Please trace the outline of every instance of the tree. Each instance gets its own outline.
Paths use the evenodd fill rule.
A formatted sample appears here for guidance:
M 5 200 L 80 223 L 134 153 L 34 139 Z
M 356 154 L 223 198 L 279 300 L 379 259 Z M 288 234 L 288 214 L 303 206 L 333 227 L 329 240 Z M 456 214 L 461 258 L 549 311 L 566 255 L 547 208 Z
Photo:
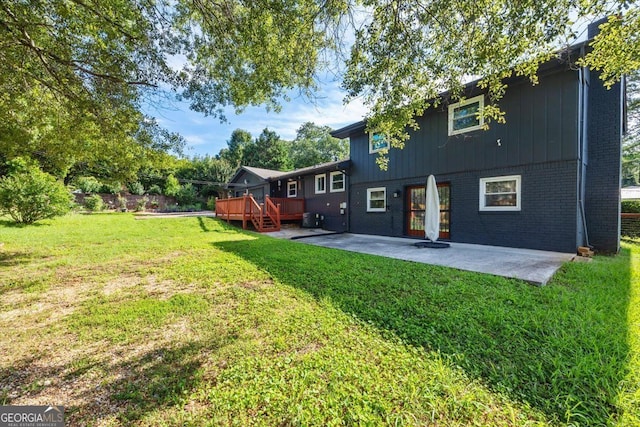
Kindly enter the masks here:
M 232 134 L 227 144 L 228 148 L 220 150 L 219 157 L 224 160 L 235 169 L 241 166 L 241 160 L 242 162 L 244 148 L 252 142 L 252 136 L 250 132 L 241 129 L 237 129 L 232 132 Z
M 181 187 L 178 180 L 177 179 L 174 175 L 169 175 L 166 180 L 165 188 L 164 190 L 164 194 L 168 196 L 176 196 L 179 192 Z
M 640 70 L 629 75 L 628 80 L 627 88 L 628 106 L 628 129 L 623 141 L 622 151 L 623 155 L 622 162 L 622 175 L 623 185 L 636 185 L 640 184 Z
M 223 106 L 234 105 L 240 110 L 246 105 L 268 104 L 273 109 L 290 89 L 297 88 L 307 91 L 313 87 L 320 52 L 331 44 L 324 26 L 345 11 L 343 1 L 313 1 L 275 2 L 264 0 L 245 2 L 239 0 L 203 2 L 155 0 L 67 0 L 10 0 L 0 3 L 0 124 L 0 152 L 5 159 L 28 156 L 38 160 L 44 169 L 59 177 L 78 175 L 110 176 L 123 181 L 133 180 L 138 166 L 159 151 L 176 148 L 180 140 L 166 137 L 167 144 L 148 145 L 150 140 L 157 141 L 158 132 L 149 129 L 147 121 L 140 112 L 140 103 L 161 103 L 167 88 L 191 102 L 192 109 L 220 117 Z M 185 58 L 184 64 L 172 68 L 176 58 Z
M 297 131 L 297 135 L 291 146 L 291 152 L 290 156 L 295 169 L 311 166 L 322 163 L 343 159 L 349 157 L 349 145 L 347 141 L 335 138 L 330 135 L 332 129 L 327 126 L 319 126 L 311 122 L 305 122 Z
M 212 115 L 220 115 L 222 106 L 231 105 L 239 107 L 265 103 L 277 109 L 279 100 L 292 88 L 311 89 L 314 85 L 314 74 L 320 62 L 320 52 L 333 44 L 332 34 L 326 31 L 328 25 L 338 20 L 349 8 L 345 0 L 299 0 L 290 2 L 265 0 L 247 2 L 239 0 L 216 1 L 164 0 L 77 0 L 61 1 L 53 0 L 29 1 L 9 0 L 0 4 L 0 28 L 3 33 L 0 52 L 0 76 L 12 76 L 13 94 L 29 90 L 36 84 L 70 101 L 73 105 L 84 110 L 105 112 L 111 103 L 136 100 L 144 94 L 149 95 L 162 86 L 180 90 L 182 98 L 190 100 L 194 109 Z M 174 68 L 171 61 L 178 55 L 183 55 L 185 63 Z
M 65 186 L 54 177 L 44 172 L 32 162 L 19 158 L 9 162 L 10 173 L 0 179 L 0 212 L 11 217 L 16 222 L 20 224 L 31 224 L 40 220 L 52 218 L 66 214 L 71 208 L 72 196 Z
M 289 143 L 280 139 L 280 136 L 266 127 L 256 140 L 251 144 L 245 146 L 242 161 L 242 165 L 282 171 L 291 170 L 291 160 L 289 156 Z
M 197 191 L 197 195 L 202 198 L 218 195 L 223 188 L 223 184 L 228 182 L 235 171 L 237 167 L 232 167 L 227 161 L 221 158 L 214 158 L 209 156 L 199 157 L 197 156 L 191 159 L 186 159 L 181 161 L 176 174 L 179 179 L 198 181 L 193 187 Z

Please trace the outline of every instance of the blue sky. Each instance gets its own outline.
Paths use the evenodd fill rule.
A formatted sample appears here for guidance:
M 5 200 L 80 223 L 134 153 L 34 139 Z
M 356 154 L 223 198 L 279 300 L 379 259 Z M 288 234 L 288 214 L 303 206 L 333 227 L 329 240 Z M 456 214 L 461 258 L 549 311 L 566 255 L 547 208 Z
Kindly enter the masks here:
M 264 107 L 249 107 L 241 115 L 236 115 L 231 108 L 226 111 L 227 123 L 220 123 L 219 119 L 211 117 L 189 110 L 189 103 L 176 101 L 164 103 L 161 107 L 146 107 L 144 112 L 156 118 L 159 124 L 170 131 L 180 133 L 188 143 L 184 154 L 190 157 L 217 154 L 221 149 L 225 148 L 233 130 L 239 128 L 249 131 L 255 139 L 266 127 L 279 134 L 282 139 L 291 140 L 295 138 L 296 131 L 303 123 L 310 121 L 320 125 L 326 125 L 336 129 L 361 120 L 367 112 L 365 106 L 357 99 L 345 106 L 343 99 L 346 93 L 340 89 L 340 81 L 326 80 L 320 82 L 319 89 L 313 102 L 301 97 L 292 96 L 291 102 L 282 102 L 282 110 L 278 113 L 272 111 L 268 112 Z

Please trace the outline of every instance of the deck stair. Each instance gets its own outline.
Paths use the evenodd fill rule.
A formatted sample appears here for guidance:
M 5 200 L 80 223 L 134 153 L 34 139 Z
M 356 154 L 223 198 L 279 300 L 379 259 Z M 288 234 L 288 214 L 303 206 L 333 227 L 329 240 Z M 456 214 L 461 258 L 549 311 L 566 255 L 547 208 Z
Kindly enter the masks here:
M 216 216 L 227 221 L 242 221 L 243 230 L 247 228 L 250 223 L 258 232 L 265 232 L 280 231 L 282 220 L 302 220 L 304 209 L 304 199 L 290 198 L 277 198 L 265 197 L 264 203 L 260 203 L 250 194 L 241 197 L 222 199 L 216 199 Z

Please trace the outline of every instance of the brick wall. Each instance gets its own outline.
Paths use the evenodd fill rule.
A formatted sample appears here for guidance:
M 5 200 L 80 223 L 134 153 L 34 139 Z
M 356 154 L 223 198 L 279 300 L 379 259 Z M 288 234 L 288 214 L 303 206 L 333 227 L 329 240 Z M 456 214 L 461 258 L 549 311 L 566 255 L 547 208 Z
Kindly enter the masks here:
M 575 252 L 577 245 L 577 161 L 565 161 L 530 165 L 513 168 L 504 168 L 435 176 L 438 182 L 449 182 L 451 187 L 451 241 L 458 242 L 569 252 Z M 351 186 L 350 213 L 350 231 L 355 233 L 400 236 L 406 235 L 406 185 L 424 185 L 424 176 L 412 179 L 379 181 Z M 521 175 L 522 195 L 520 212 L 479 212 L 479 182 L 480 178 L 506 175 Z M 366 212 L 366 190 L 373 187 L 386 187 L 388 208 L 386 212 Z M 393 198 L 393 192 L 399 189 L 402 193 L 401 198 Z
M 585 212 L 589 242 L 598 252 L 613 253 L 618 252 L 620 243 L 620 196 L 621 174 L 621 128 L 622 114 L 621 93 L 622 89 L 621 84 L 615 84 L 609 91 L 603 86 L 597 74 L 592 72 L 590 78 L 590 82 L 588 94 L 587 159 L 586 175 Z
M 175 198 L 162 195 L 148 195 L 144 196 L 132 195 L 126 195 L 127 203 L 127 210 L 133 211 L 137 209 L 138 201 L 146 197 L 148 201 L 145 206 L 145 210 L 157 210 L 159 211 L 166 210 L 168 206 L 175 206 L 176 202 Z M 99 194 L 102 198 L 107 209 L 115 209 L 119 208 L 118 194 Z M 91 195 L 79 193 L 75 193 L 75 202 L 80 205 L 84 205 L 84 198 Z M 152 202 L 157 202 L 158 208 L 152 208 Z

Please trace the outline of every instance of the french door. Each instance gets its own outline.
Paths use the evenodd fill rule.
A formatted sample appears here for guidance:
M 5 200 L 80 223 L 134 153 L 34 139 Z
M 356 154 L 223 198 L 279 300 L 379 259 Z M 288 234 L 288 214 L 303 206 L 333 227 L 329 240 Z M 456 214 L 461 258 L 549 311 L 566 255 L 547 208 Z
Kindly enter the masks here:
M 406 191 L 407 199 L 407 216 L 406 220 L 407 228 L 407 234 L 411 236 L 425 237 L 425 219 L 426 197 L 426 190 L 424 185 L 420 186 L 409 186 Z M 440 202 L 439 210 L 440 212 L 440 228 L 439 239 L 450 239 L 450 183 L 438 183 L 437 185 Z

